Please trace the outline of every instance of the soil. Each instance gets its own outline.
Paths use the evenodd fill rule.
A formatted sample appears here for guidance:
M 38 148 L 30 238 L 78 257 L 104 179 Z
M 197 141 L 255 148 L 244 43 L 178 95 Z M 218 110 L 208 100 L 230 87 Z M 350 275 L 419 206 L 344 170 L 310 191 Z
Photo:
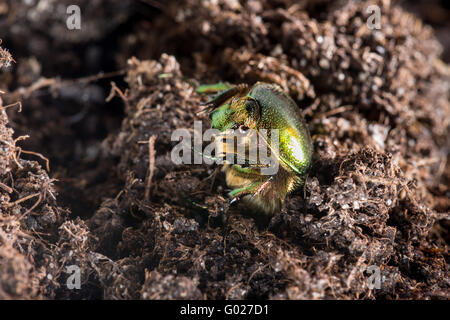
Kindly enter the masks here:
M 1 50 L 0 103 L 0 299 L 449 299 L 450 188 L 449 17 L 450 8 L 442 1 L 327 1 L 253 0 L 183 1 L 117 0 L 76 1 L 82 12 L 81 30 L 66 30 L 66 9 L 74 0 L 8 1 L 0 3 Z M 272 82 L 278 84 L 295 99 L 308 123 L 315 147 L 314 163 L 303 189 L 289 196 L 281 212 L 274 215 L 266 225 L 259 225 L 243 204 L 229 206 L 227 185 L 218 165 L 175 165 L 170 158 L 172 132 L 178 128 L 193 128 L 193 120 L 202 120 L 206 129 L 209 125 L 207 117 L 196 114 L 207 97 L 197 94 L 196 85 L 221 81 L 236 83 Z M 368 6 L 376 3 L 381 9 L 381 30 L 367 28 Z M 381 274 L 381 285 L 375 289 L 368 284 L 374 266 Z M 73 265 L 80 269 L 80 289 L 70 287 Z

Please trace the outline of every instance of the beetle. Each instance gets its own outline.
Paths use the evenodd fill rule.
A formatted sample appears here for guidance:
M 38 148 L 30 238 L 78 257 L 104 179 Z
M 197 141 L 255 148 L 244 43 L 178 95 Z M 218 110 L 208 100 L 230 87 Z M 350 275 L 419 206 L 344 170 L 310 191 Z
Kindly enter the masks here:
M 269 216 L 280 210 L 287 194 L 303 186 L 306 175 L 311 165 L 313 152 L 312 140 L 306 123 L 297 104 L 278 85 L 264 82 L 258 82 L 251 86 L 246 84 L 232 85 L 225 83 L 210 85 L 203 85 L 198 88 L 198 93 L 211 93 L 218 92 L 211 100 L 201 104 L 205 107 L 202 112 L 208 111 L 212 128 L 217 129 L 222 133 L 222 141 L 231 136 L 235 130 L 239 131 L 246 147 L 246 153 L 238 155 L 246 160 L 240 164 L 225 162 L 223 169 L 226 175 L 226 184 L 233 189 L 230 193 L 232 203 L 242 198 L 250 207 Z M 278 141 L 276 149 L 270 134 L 262 139 L 276 163 L 278 170 L 271 174 L 262 174 L 263 165 L 259 160 L 250 164 L 247 153 L 253 148 L 260 148 L 261 144 L 251 145 L 247 132 L 254 132 L 262 138 L 261 131 L 272 132 L 277 129 Z M 221 142 L 223 153 L 219 156 L 224 157 L 230 154 L 236 154 L 236 147 L 229 147 L 227 142 Z

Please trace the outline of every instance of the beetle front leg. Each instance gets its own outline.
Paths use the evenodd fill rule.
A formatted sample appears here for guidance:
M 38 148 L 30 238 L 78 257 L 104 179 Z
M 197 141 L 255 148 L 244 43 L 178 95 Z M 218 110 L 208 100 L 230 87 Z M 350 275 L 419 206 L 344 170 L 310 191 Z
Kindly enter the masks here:
M 261 183 L 260 181 L 249 186 L 239 188 L 232 190 L 229 194 L 232 199 L 230 200 L 230 204 L 233 204 L 243 196 L 245 195 L 252 194 L 256 191 L 253 191 L 258 188 Z
M 235 86 L 228 84 L 221 83 L 220 86 L 218 84 L 201 86 L 197 91 L 201 93 L 209 93 L 220 92 L 210 100 L 200 105 L 204 106 L 206 107 L 199 112 L 201 113 L 207 111 L 211 111 L 216 108 L 223 104 L 228 100 L 234 96 L 238 95 L 242 93 L 248 89 L 248 85 L 242 84 Z M 219 90 L 215 91 L 220 88 L 229 88 L 223 91 Z

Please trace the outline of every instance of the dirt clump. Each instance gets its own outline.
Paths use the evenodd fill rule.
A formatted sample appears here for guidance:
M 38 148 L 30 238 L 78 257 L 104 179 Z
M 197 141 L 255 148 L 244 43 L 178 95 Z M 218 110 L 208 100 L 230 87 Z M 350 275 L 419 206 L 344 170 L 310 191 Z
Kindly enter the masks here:
M 62 65 L 39 56 L 22 59 L 11 76 L 1 75 L 7 106 L 0 107 L 0 298 L 117 299 L 449 299 L 448 261 L 450 196 L 450 105 L 449 101 L 450 69 L 440 58 L 442 48 L 429 26 L 390 1 L 302 1 L 206 1 L 189 0 L 153 5 L 142 19 L 127 6 L 123 13 L 114 13 L 111 29 L 100 28 L 90 38 L 54 40 L 70 49 L 75 43 L 99 47 L 103 55 L 107 49 L 103 45 L 115 31 L 119 37 L 109 55 L 115 74 L 112 82 L 93 77 L 80 82 L 56 80 L 33 91 L 29 87 Z M 315 148 L 314 162 L 303 189 L 289 196 L 282 210 L 263 226 L 247 213 L 245 205 L 230 206 L 224 177 L 217 166 L 173 164 L 170 153 L 177 142 L 170 139 L 175 129 L 184 128 L 193 131 L 195 120 L 202 120 L 204 129 L 210 125 L 206 116 L 197 115 L 201 103 L 208 98 L 195 92 L 198 85 L 222 81 L 233 83 L 276 82 L 295 99 L 308 123 Z M 382 10 L 380 31 L 367 28 L 367 5 L 377 4 Z M 80 289 L 70 289 L 72 267 L 80 269 Z M 379 286 L 370 287 L 373 272 L 380 272 Z M 33 15 L 17 14 L 18 25 L 27 28 L 21 21 Z M 23 113 L 12 103 L 22 98 Z M 29 30 L 40 29 L 40 23 L 28 26 Z M 81 65 L 90 60 L 77 56 Z M 76 75 L 69 69 L 65 77 Z M 46 157 L 51 160 L 49 174 Z M 109 104 L 121 107 L 110 110 Z

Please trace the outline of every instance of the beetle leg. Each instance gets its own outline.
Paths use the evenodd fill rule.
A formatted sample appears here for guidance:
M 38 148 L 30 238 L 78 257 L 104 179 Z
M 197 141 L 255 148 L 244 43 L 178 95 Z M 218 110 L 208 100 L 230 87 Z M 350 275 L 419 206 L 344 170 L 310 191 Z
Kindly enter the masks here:
M 231 205 L 239 200 L 239 197 L 237 196 L 235 197 L 234 197 L 230 200 L 229 204 Z
M 200 111 L 203 112 L 206 110 L 210 110 L 215 108 L 221 105 L 227 101 L 227 100 L 236 95 L 237 95 L 247 89 L 248 89 L 248 85 L 244 84 L 239 84 L 241 85 L 233 86 L 229 87 L 228 89 L 217 94 L 213 99 L 208 101 L 201 104 L 202 106 L 206 106 L 207 107 Z
M 239 188 L 232 190 L 229 194 L 232 198 L 232 200 L 230 201 L 234 202 L 238 200 L 241 196 L 249 194 L 252 194 L 253 192 L 252 190 L 256 188 L 260 185 L 260 182 L 257 182 L 253 184 L 252 185 Z
M 259 186 L 255 193 L 253 193 L 251 197 L 253 198 L 254 197 L 257 195 L 266 188 L 273 179 L 273 176 L 270 176 L 266 181 Z
M 203 106 L 210 106 L 217 107 L 221 105 L 225 102 L 230 98 L 236 95 L 239 91 L 238 87 L 235 86 L 228 89 L 219 93 L 212 98 L 212 100 L 210 100 L 201 104 Z

